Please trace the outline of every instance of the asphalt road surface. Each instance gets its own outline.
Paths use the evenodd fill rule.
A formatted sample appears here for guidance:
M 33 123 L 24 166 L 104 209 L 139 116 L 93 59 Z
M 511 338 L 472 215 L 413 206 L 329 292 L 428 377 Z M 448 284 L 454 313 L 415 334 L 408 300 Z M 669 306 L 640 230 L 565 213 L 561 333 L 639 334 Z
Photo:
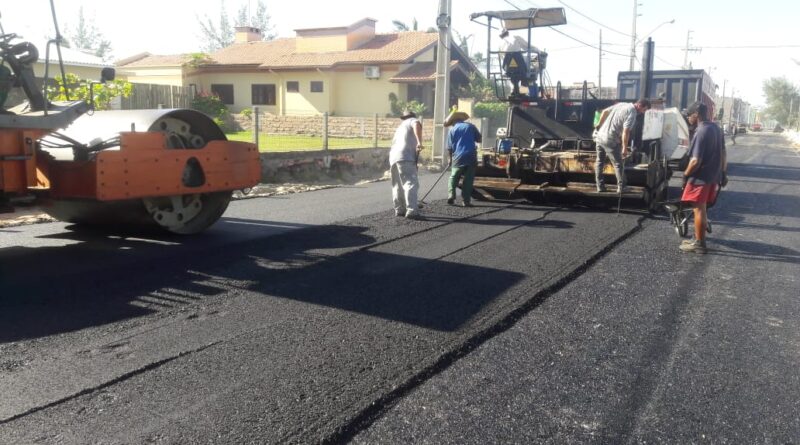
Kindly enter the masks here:
M 706 256 L 679 253 L 679 239 L 666 219 L 639 213 L 536 206 L 521 202 L 480 203 L 469 209 L 444 205 L 442 186 L 429 199 L 424 222 L 393 217 L 386 183 L 235 202 L 222 222 L 201 236 L 188 238 L 79 230 L 59 223 L 0 229 L 0 443 L 271 443 L 275 442 L 446 443 L 800 443 L 799 360 L 800 156 L 774 135 L 742 136 L 729 152 L 731 182 L 710 214 L 714 229 Z M 437 176 L 423 177 L 423 192 Z

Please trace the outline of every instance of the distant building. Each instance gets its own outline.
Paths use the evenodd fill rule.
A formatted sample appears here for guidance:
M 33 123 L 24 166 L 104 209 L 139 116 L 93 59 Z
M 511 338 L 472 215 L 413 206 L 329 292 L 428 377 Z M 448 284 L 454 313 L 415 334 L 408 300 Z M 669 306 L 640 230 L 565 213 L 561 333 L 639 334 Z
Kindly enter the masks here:
M 366 18 L 344 27 L 296 29 L 296 37 L 262 41 L 260 31 L 251 27 L 236 27 L 236 43 L 204 57 L 186 55 L 160 56 L 144 53 L 118 62 L 119 71 L 131 82 L 154 83 L 182 86 L 194 86 L 198 92 L 217 94 L 233 112 L 256 106 L 269 113 L 280 115 L 309 115 L 327 113 L 348 116 L 384 115 L 390 113 L 390 92 L 403 101 L 415 100 L 427 105 L 428 111 L 433 109 L 438 33 L 421 32 L 375 33 L 375 20 Z M 477 68 L 457 45 L 451 45 L 450 79 L 454 86 L 468 83 L 469 74 Z
M 63 60 L 65 73 L 72 73 L 81 79 L 92 80 L 99 80 L 102 68 L 110 66 L 100 57 L 71 48 L 61 47 L 61 53 Z M 41 85 L 46 70 L 51 84 L 54 78 L 61 76 L 58 55 L 55 46 L 51 46 L 48 59 L 49 67 L 46 62 L 47 52 L 47 44 L 44 40 L 40 42 L 32 42 L 39 52 L 39 59 L 33 65 L 34 74 Z M 27 100 L 21 88 L 13 88 L 5 106 L 13 106 Z

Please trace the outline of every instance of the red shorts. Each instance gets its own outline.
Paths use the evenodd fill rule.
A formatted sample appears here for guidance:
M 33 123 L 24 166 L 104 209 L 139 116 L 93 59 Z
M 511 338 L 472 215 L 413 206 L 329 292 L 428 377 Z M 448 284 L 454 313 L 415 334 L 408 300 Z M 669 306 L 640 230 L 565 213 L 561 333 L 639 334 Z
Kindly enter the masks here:
M 685 202 L 700 203 L 714 203 L 718 192 L 718 184 L 710 184 L 696 185 L 691 183 L 687 183 L 682 193 L 681 201 Z

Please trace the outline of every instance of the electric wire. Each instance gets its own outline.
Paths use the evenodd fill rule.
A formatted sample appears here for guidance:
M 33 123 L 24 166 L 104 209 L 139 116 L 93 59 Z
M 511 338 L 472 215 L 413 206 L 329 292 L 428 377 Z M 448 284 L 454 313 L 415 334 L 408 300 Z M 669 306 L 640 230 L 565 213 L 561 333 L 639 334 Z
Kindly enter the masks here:
M 567 4 L 563 0 L 558 0 L 561 4 L 579 15 L 596 24 L 614 32 L 622 35 L 627 37 L 631 37 L 631 35 L 617 30 L 601 23 L 582 13 L 576 9 Z
M 600 50 L 598 47 L 580 40 L 557 29 L 551 26 L 545 27 L 575 41 L 593 49 Z M 516 5 L 509 0 L 504 0 L 504 1 L 518 10 L 522 9 Z M 606 53 L 625 57 L 627 55 L 604 50 L 603 51 Z
M 555 28 L 551 27 L 546 27 L 566 37 L 593 49 L 600 50 L 597 46 L 587 43 L 569 35 Z M 606 53 L 625 57 L 629 55 L 613 52 L 605 49 L 601 49 Z

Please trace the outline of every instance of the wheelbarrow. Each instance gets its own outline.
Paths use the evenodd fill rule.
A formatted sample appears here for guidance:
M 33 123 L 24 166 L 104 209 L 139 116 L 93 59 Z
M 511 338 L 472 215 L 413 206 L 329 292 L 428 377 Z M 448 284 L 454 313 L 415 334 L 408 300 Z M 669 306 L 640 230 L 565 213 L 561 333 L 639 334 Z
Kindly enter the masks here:
M 682 201 L 679 199 L 665 201 L 661 203 L 663 207 L 670 217 L 670 221 L 679 237 L 686 237 L 689 233 L 689 223 L 693 216 L 693 208 L 691 203 Z M 721 187 L 718 189 L 713 201 L 710 201 L 706 204 L 708 209 L 712 208 L 715 204 L 721 192 Z M 712 233 L 712 225 L 711 220 L 707 217 L 707 225 L 706 229 L 707 233 Z

